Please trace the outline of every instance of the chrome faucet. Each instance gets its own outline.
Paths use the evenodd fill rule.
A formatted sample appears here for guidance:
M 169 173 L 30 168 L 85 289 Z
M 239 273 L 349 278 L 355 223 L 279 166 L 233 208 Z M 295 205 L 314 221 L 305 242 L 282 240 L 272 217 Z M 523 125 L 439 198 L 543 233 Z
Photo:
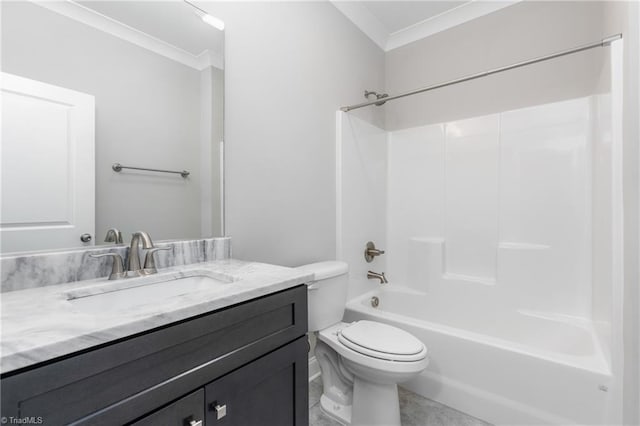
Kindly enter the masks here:
M 368 271 L 367 274 L 367 278 L 370 279 L 378 279 L 380 280 L 380 284 L 384 284 L 388 283 L 387 279 L 384 272 L 380 273 L 377 273 L 372 271 Z
M 107 231 L 104 242 L 112 242 L 116 244 L 123 244 L 123 240 L 121 231 L 120 231 L 116 228 L 111 228 Z
M 141 267 L 139 253 L 139 244 L 142 240 L 143 249 L 149 249 L 154 248 L 153 243 L 150 237 L 146 232 L 142 231 L 137 232 L 133 233 L 131 241 L 127 263 L 127 270 L 132 272 L 136 275 L 145 275 L 145 274 Z

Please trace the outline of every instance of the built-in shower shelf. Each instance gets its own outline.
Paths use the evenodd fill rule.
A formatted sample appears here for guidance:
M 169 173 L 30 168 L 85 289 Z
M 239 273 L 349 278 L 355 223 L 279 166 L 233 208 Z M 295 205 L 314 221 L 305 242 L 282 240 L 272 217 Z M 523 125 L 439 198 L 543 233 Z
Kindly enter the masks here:
M 509 242 L 501 242 L 497 245 L 499 249 L 524 250 L 544 250 L 552 248 L 550 245 L 538 244 L 531 243 Z
M 456 281 L 463 281 L 481 284 L 485 285 L 492 286 L 496 284 L 496 280 L 492 277 L 487 277 L 475 276 L 460 274 L 450 273 L 446 273 L 442 275 L 443 280 Z

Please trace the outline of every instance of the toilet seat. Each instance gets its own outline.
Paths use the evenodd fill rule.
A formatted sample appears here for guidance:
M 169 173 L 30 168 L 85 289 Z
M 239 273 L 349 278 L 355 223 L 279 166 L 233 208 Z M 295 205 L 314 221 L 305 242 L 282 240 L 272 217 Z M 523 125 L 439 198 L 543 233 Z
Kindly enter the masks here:
M 419 361 L 425 358 L 427 353 L 427 349 L 420 340 L 403 330 L 389 325 L 365 320 L 361 320 L 353 323 L 341 329 L 337 334 L 338 341 L 347 348 L 367 356 L 389 361 L 404 362 L 412 362 Z
M 356 324 L 340 322 L 324 329 L 317 333 L 318 342 L 316 348 L 316 356 L 322 368 L 324 364 L 323 376 L 325 370 L 336 371 L 347 374 L 347 381 L 351 380 L 355 387 L 355 382 L 366 383 L 377 388 L 377 386 L 393 385 L 394 389 L 397 384 L 408 381 L 424 370 L 429 363 L 426 346 L 422 345 L 424 349 L 417 360 L 403 362 L 381 358 L 389 354 L 375 353 L 376 356 L 367 355 L 349 347 L 339 341 L 339 336 L 342 330 Z M 322 351 L 330 350 L 338 356 L 332 361 L 328 363 L 326 355 L 322 355 Z M 332 380 L 343 375 L 334 372 L 326 376 Z M 333 389 L 333 385 L 329 383 L 327 388 Z M 317 355 L 319 349 L 321 354 Z
M 423 370 L 428 364 L 427 348 L 419 355 L 419 359 L 414 361 L 394 361 L 387 359 L 390 355 L 381 353 L 375 352 L 375 356 L 364 354 L 362 348 L 355 350 L 342 343 L 339 339 L 342 330 L 354 324 L 341 322 L 324 329 L 318 332 L 317 336 L 319 340 L 324 342 L 346 360 L 374 369 L 385 374 L 416 374 Z

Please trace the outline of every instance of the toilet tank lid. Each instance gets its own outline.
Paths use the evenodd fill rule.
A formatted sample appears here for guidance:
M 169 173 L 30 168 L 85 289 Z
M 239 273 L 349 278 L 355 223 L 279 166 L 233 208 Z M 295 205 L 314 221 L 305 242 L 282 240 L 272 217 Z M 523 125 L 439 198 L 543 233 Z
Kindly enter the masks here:
M 297 269 L 304 272 L 314 274 L 314 280 L 317 281 L 334 277 L 348 273 L 348 264 L 341 261 L 325 261 L 304 265 L 297 268 Z

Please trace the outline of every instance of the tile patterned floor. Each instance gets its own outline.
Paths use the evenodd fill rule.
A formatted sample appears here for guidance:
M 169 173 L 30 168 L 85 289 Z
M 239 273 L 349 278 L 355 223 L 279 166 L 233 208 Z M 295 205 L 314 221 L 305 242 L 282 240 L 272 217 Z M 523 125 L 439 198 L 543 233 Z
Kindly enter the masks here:
M 492 426 L 488 423 L 431 400 L 427 399 L 407 390 L 399 388 L 401 419 L 402 426 Z M 322 391 L 322 383 L 319 377 L 309 383 L 309 422 L 310 426 L 340 426 L 340 424 L 322 413 L 319 402 Z

